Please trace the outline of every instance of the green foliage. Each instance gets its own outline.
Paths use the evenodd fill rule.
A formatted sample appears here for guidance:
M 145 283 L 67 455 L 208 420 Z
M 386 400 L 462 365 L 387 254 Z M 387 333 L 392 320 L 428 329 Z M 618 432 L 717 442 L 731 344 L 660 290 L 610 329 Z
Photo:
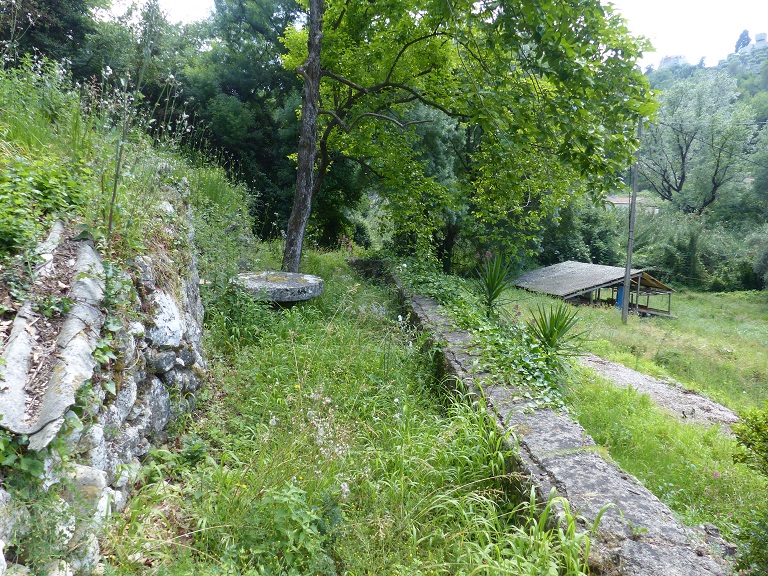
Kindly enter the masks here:
M 619 265 L 625 257 L 623 243 L 626 237 L 627 220 L 625 211 L 595 205 L 585 200 L 574 199 L 547 219 L 540 243 L 540 251 L 536 256 L 537 261 L 544 265 L 548 265 L 571 260 L 608 265 Z
M 596 1 L 584 0 L 568 6 L 555 2 L 527 2 L 515 10 L 498 12 L 494 6 L 463 2 L 446 5 L 429 1 L 415 4 L 405 0 L 397 7 L 386 5 L 351 7 L 342 2 L 325 4 L 325 21 L 335 24 L 323 32 L 321 107 L 328 111 L 319 118 L 319 179 L 340 157 L 355 158 L 374 177 L 375 190 L 387 199 L 396 230 L 394 239 L 403 252 L 436 250 L 445 270 L 450 267 L 452 249 L 461 235 L 512 254 L 529 249 L 545 216 L 564 203 L 569 194 L 590 189 L 597 195 L 619 185 L 617 175 L 630 154 L 636 119 L 654 109 L 644 78 L 633 67 L 643 44 L 630 37 L 621 19 Z M 290 27 L 285 32 L 285 66 L 295 68 L 306 59 L 306 28 Z M 426 120 L 439 124 L 441 134 L 430 133 L 431 128 L 411 127 Z M 571 28 L 558 25 L 564 21 L 579 23 Z M 541 33 L 550 26 L 556 33 Z
M 191 430 L 198 438 L 182 439 L 180 450 L 154 450 L 136 498 L 116 520 L 102 548 L 117 573 L 130 574 L 162 567 L 166 574 L 319 574 L 352 573 L 416 575 L 470 573 L 493 575 L 508 572 L 537 575 L 544 569 L 575 576 L 586 573 L 584 547 L 590 538 L 579 529 L 575 515 L 565 508 L 565 527 L 549 522 L 563 503 L 555 497 L 543 511 L 532 501 L 516 499 L 517 483 L 509 471 L 510 454 L 506 441 L 482 402 L 437 395 L 430 355 L 423 354 L 424 338 L 395 320 L 395 299 L 384 290 L 360 281 L 345 263 L 343 253 L 308 254 L 304 266 L 326 278 L 326 292 L 314 301 L 282 311 L 243 311 L 243 323 L 256 324 L 267 314 L 259 340 L 225 348 L 210 356 L 213 385 Z M 210 269 L 207 258 L 221 253 L 201 253 L 201 269 Z M 209 310 L 225 303 L 212 298 Z M 476 306 L 473 314 L 483 321 L 484 316 Z M 458 292 L 469 294 L 464 283 Z
M 12 252 L 28 244 L 34 240 L 44 220 L 49 216 L 76 209 L 82 202 L 84 198 L 81 187 L 70 173 L 68 168 L 50 158 L 40 158 L 33 160 L 20 156 L 10 158 L 0 155 L 0 254 Z
M 746 512 L 740 540 L 741 545 L 738 556 L 738 567 L 750 574 L 763 574 L 768 572 L 768 508 L 760 507 Z
M 208 311 L 206 319 L 206 326 L 209 332 L 209 337 L 214 345 L 220 349 L 231 349 L 241 345 L 257 343 L 271 323 L 272 319 L 268 303 L 264 300 L 259 300 L 253 295 L 230 282 L 215 284 L 209 288 L 207 297 Z
M 734 51 L 737 52 L 742 48 L 748 46 L 751 41 L 748 30 L 745 29 L 740 35 L 736 42 Z
M 577 353 L 579 340 L 582 334 L 571 331 L 579 320 L 574 307 L 562 301 L 558 301 L 547 309 L 539 304 L 529 326 L 534 336 L 549 352 L 553 356 L 563 356 Z
M 411 289 L 418 293 L 432 297 L 442 304 L 443 311 L 461 328 L 471 332 L 473 349 L 480 355 L 479 367 L 495 382 L 502 382 L 510 387 L 513 398 L 526 403 L 530 408 L 549 407 L 559 410 L 566 409 L 561 389 L 562 381 L 562 354 L 573 352 L 574 335 L 562 330 L 563 338 L 556 348 L 552 348 L 534 336 L 534 331 L 517 323 L 521 313 L 518 304 L 501 311 L 501 321 L 487 316 L 485 307 L 467 288 L 467 283 L 456 277 L 443 275 L 436 271 L 436 263 L 414 261 L 398 268 L 398 276 Z M 516 298 L 508 296 L 507 300 L 514 302 Z
M 33 309 L 37 312 L 48 318 L 57 318 L 63 316 L 70 310 L 74 303 L 71 299 L 64 297 L 51 295 L 47 295 L 34 302 Z
M 104 4 L 98 0 L 73 0 L 66 2 L 52 4 L 38 0 L 19 0 L 12 2 L 4 2 L 0 7 L 0 56 L 2 67 L 15 63 L 24 55 L 42 54 L 56 61 L 74 57 L 78 52 L 86 36 L 94 29 L 94 9 Z
M 663 210 L 656 214 L 640 214 L 636 226 L 634 265 L 644 268 L 660 280 L 701 289 L 724 291 L 761 288 L 763 284 L 758 264 L 763 244 L 763 233 L 760 228 L 747 232 L 751 228 L 745 221 L 737 225 L 728 226 L 718 221 L 714 215 L 704 216 L 686 215 L 670 210 Z
M 27 435 L 16 435 L 0 427 L 0 465 L 5 468 L 5 479 L 8 486 L 22 494 L 27 494 L 36 486 L 40 484 L 40 478 L 44 470 L 45 452 L 30 452 L 26 447 L 29 442 Z
M 740 159 L 753 135 L 749 123 L 752 115 L 751 110 L 737 103 L 738 92 L 735 81 L 724 72 L 712 71 L 699 71 L 691 77 L 673 84 L 662 94 L 658 119 L 644 133 L 639 170 L 645 185 L 663 200 L 671 202 L 676 208 L 686 213 L 701 214 L 723 196 L 733 193 L 743 181 L 745 170 Z
M 742 451 L 736 454 L 736 461 L 745 463 L 764 475 L 768 476 L 768 401 L 762 410 L 752 410 L 742 415 L 739 423 L 733 426 L 738 443 L 742 447 Z
M 487 317 L 491 318 L 499 305 L 501 296 L 511 283 L 510 272 L 511 274 L 511 266 L 510 262 L 504 262 L 504 260 L 499 254 L 493 255 L 487 251 L 482 262 L 475 272 L 476 276 L 475 283 L 479 293 L 481 301 L 486 313 Z

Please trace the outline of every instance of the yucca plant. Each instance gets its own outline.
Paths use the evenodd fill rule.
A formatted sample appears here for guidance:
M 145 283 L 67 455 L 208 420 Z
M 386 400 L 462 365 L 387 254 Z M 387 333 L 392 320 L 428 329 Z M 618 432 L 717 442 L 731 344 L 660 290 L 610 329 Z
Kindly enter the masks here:
M 534 337 L 547 351 L 551 356 L 562 356 L 573 355 L 577 352 L 579 340 L 584 333 L 571 331 L 578 321 L 576 312 L 571 305 L 564 302 L 560 302 L 547 309 L 541 305 L 537 305 L 537 309 L 534 313 L 529 326 Z
M 496 311 L 497 306 L 501 303 L 500 299 L 504 291 L 510 286 L 511 282 L 510 275 L 511 267 L 509 262 L 504 262 L 503 258 L 498 254 L 494 255 L 489 251 L 486 250 L 482 264 L 476 270 L 476 276 L 475 283 L 479 291 L 482 304 L 488 318 L 492 317 Z

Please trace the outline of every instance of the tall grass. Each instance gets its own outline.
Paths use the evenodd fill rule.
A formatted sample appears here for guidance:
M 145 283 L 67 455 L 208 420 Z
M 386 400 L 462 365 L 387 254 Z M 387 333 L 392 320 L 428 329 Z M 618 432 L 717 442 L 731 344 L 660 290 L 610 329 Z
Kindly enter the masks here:
M 209 392 L 186 432 L 202 440 L 206 456 L 189 465 L 182 446 L 171 460 L 158 454 L 154 464 L 166 478 L 149 473 L 135 505 L 119 518 L 106 547 L 117 573 L 132 573 L 161 569 L 164 573 L 397 574 L 541 574 L 544 569 L 563 574 L 586 574 L 584 551 L 589 535 L 575 529 L 575 515 L 567 515 L 564 528 L 547 522 L 555 501 L 541 510 L 519 491 L 519 479 L 509 472 L 510 454 L 492 419 L 481 404 L 473 407 L 462 399 L 448 400 L 434 380 L 430 355 L 424 355 L 422 338 L 398 323 L 393 295 L 356 278 L 340 253 L 309 253 L 304 264 L 306 271 L 324 276 L 326 292 L 313 302 L 282 311 L 258 309 L 250 322 L 259 329 L 246 338 L 237 338 L 215 321 L 208 325 L 208 345 L 215 358 Z M 223 241 L 202 240 L 218 249 L 216 258 L 226 270 L 234 266 L 226 250 L 240 250 L 219 227 L 198 223 L 197 234 L 214 234 Z M 233 314 L 228 301 L 209 294 L 208 319 Z M 203 269 L 213 272 L 211 265 L 200 262 Z

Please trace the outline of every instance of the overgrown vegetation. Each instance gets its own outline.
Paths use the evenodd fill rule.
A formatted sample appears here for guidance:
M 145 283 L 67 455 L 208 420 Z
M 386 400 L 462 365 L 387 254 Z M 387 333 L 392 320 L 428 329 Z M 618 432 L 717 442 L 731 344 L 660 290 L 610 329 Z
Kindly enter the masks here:
M 566 502 L 555 497 L 541 511 L 509 471 L 510 454 L 483 404 L 468 405 L 462 398 L 448 399 L 434 380 L 430 354 L 423 353 L 423 338 L 398 321 L 393 295 L 357 279 L 343 259 L 343 253 L 308 254 L 307 269 L 326 278 L 326 293 L 312 303 L 279 312 L 254 303 L 241 309 L 244 298 L 213 280 L 236 270 L 236 256 L 269 265 L 281 252 L 268 244 L 252 243 L 248 249 L 225 232 L 207 212 L 199 210 L 196 228 L 202 250 L 200 263 L 208 310 L 208 345 L 213 361 L 211 385 L 203 399 L 203 406 L 175 447 L 153 451 L 136 498 L 116 522 L 105 546 L 115 573 L 159 570 L 169 574 L 269 573 L 292 574 L 452 574 L 457 572 L 535 574 L 586 574 L 585 551 L 590 535 L 579 530 Z M 565 529 L 557 529 L 548 522 L 554 506 L 565 506 Z M 235 332 L 235 321 L 246 329 Z M 203 190 L 197 200 L 205 206 Z
M 326 84 L 326 99 L 339 105 L 320 141 L 323 172 L 309 237 L 326 247 L 342 243 L 343 252 L 307 253 L 302 266 L 326 278 L 326 294 L 314 303 L 279 311 L 242 293 L 229 280 L 239 270 L 276 267 L 292 193 L 298 97 L 294 75 L 280 64 L 303 56 L 300 8 L 290 0 L 261 3 L 259 12 L 242 3 L 221 2 L 211 23 L 183 28 L 166 23 L 155 0 L 112 21 L 91 20 L 88 0 L 57 6 L 43 28 L 20 10 L 37 3 L 23 0 L 0 7 L 0 277 L 3 287 L 0 315 L 7 322 L 28 291 L 35 257 L 30 249 L 55 217 L 66 217 L 106 255 L 107 303 L 112 314 L 131 316 L 120 293 L 131 290 L 119 272 L 125 261 L 152 246 L 167 255 L 181 254 L 186 237 L 170 233 L 169 220 L 147 210 L 171 183 L 193 203 L 212 378 L 193 419 L 178 423 L 179 437 L 153 451 L 142 472 L 137 496 L 104 539 L 111 573 L 224 574 L 584 574 L 590 534 L 576 529 L 575 516 L 562 498 L 537 506 L 509 472 L 511 454 L 482 403 L 445 399 L 422 339 L 399 320 L 392 294 L 356 279 L 342 258 L 372 238 L 411 258 L 395 260 L 410 286 L 439 300 L 456 324 L 471 333 L 483 370 L 531 406 L 573 412 L 616 461 L 638 477 L 689 523 L 711 521 L 741 543 L 741 566 L 765 571 L 768 522 L 762 502 L 766 481 L 736 458 L 765 473 L 765 412 L 747 412 L 766 401 L 766 335 L 766 292 L 676 295 L 676 320 L 631 320 L 629 330 L 622 328 L 614 311 L 585 309 L 577 316 L 568 306 L 507 289 L 510 269 L 572 258 L 616 265 L 623 257 L 621 215 L 581 199 L 597 173 L 613 181 L 629 155 L 635 117 L 651 111 L 647 87 L 631 61 L 641 47 L 599 3 L 523 2 L 520 9 L 536 22 L 503 11 L 488 19 L 476 3 L 463 4 L 467 20 L 428 4 L 367 8 L 394 12 L 371 19 L 328 2 L 343 39 L 330 46 L 341 69 L 325 81 L 341 82 L 350 72 L 369 74 L 339 90 Z M 736 83 L 695 70 L 650 79 L 667 90 L 661 120 L 644 149 L 647 167 L 667 154 L 671 128 L 697 118 L 679 94 L 721 87 L 712 147 L 692 138 L 698 171 L 674 190 L 660 187 L 661 210 L 641 210 L 635 260 L 664 278 L 709 290 L 760 289 L 768 277 L 765 130 L 743 128 L 765 121 L 760 81 L 731 65 Z M 717 431 L 676 423 L 632 391 L 619 391 L 572 370 L 563 357 L 574 353 L 580 331 L 589 333 L 585 348 L 653 374 L 670 375 L 743 413 L 745 423 L 735 431 L 743 449 Z M 0 436 L 4 486 L 30 504 L 35 530 L 9 545 L 14 557 L 37 569 L 69 552 L 56 537 L 62 514 L 45 506 L 56 495 L 38 483 L 45 454 L 28 453 L 25 436 Z M 584 6 L 603 44 L 579 36 L 584 30 L 569 27 L 570 43 L 544 41 L 537 26 L 550 18 L 582 22 Z M 436 40 L 450 22 L 455 45 L 440 41 L 415 54 L 401 52 L 403 40 L 375 27 L 389 15 L 419 42 Z M 363 88 L 404 63 L 414 85 L 394 97 Z M 454 269 L 471 274 L 475 253 L 504 247 L 513 259 L 487 258 L 479 276 L 480 298 L 468 280 L 437 273 Z M 117 390 L 114 382 L 95 380 L 82 389 L 76 411 Z M 227 168 L 191 148 L 201 143 L 187 120 L 192 114 Z M 114 361 L 109 322 L 93 356 L 104 366 Z M 172 287 L 186 260 L 166 258 L 158 280 Z M 34 303 L 44 316 L 62 315 L 70 304 L 62 297 Z M 731 172 L 707 177 L 718 149 L 730 150 Z M 608 61 L 594 51 L 621 43 L 626 57 Z M 372 50 L 393 68 L 358 65 Z M 24 58 L 37 50 L 69 62 Z M 564 511 L 564 525 L 548 523 L 554 508 Z M 596 66 L 571 65 L 579 52 Z M 479 83 L 503 97 L 482 98 Z M 362 222 L 381 222 L 386 235 Z M 544 111 L 530 108 L 545 94 Z M 643 184 L 655 190 L 652 170 Z M 183 144 L 188 161 L 174 154 Z

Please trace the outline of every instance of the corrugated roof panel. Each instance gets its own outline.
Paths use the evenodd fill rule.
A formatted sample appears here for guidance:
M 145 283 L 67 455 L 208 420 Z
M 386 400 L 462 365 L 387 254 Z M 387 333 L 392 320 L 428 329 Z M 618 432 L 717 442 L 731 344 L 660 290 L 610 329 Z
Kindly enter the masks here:
M 616 284 L 624 280 L 625 268 L 572 261 L 567 261 L 523 274 L 515 280 L 515 284 L 519 287 L 560 297 L 567 298 L 598 288 Z M 633 278 L 641 277 L 641 285 L 663 290 L 672 290 L 640 269 L 632 269 L 631 274 Z

